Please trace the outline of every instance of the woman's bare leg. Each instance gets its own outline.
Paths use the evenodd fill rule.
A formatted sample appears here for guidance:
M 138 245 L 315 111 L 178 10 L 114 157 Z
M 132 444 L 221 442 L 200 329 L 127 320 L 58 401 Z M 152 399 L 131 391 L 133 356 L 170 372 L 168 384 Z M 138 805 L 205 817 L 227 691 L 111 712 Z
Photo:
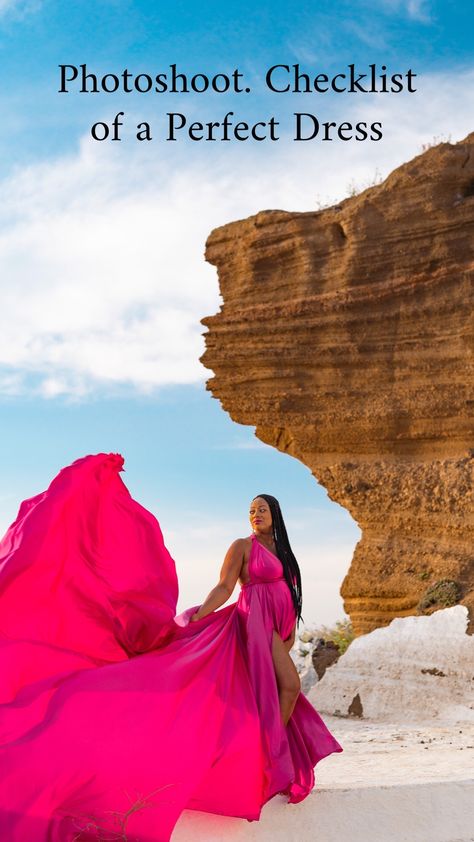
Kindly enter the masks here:
M 298 673 L 288 650 L 279 634 L 273 629 L 272 648 L 272 656 L 278 687 L 281 715 L 285 726 L 286 726 L 295 706 L 298 696 L 301 690 L 301 683 Z

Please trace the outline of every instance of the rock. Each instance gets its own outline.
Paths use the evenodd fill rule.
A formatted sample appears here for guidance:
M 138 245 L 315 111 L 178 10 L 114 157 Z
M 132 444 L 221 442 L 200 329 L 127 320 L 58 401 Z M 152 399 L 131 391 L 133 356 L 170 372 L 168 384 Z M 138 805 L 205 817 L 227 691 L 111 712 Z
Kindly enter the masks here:
M 318 676 L 316 672 L 310 657 L 306 665 L 299 674 L 301 685 L 301 690 L 306 696 L 318 681 Z
M 256 426 L 256 437 L 305 463 L 333 500 L 346 507 L 363 532 L 340 590 L 356 636 L 418 612 L 418 604 L 428 589 L 445 578 L 459 587 L 460 601 L 470 610 L 469 633 L 474 630 L 474 567 L 472 559 L 474 460 L 474 320 L 473 297 L 474 133 L 457 144 L 441 143 L 393 171 L 385 181 L 328 209 L 304 213 L 265 211 L 213 230 L 206 243 L 206 259 L 217 267 L 223 303 L 220 313 L 204 318 L 206 350 L 200 360 L 215 374 L 206 384 L 235 422 Z
M 317 643 L 312 655 L 312 662 L 317 674 L 318 678 L 321 679 L 325 673 L 326 669 L 336 662 L 340 656 L 338 646 L 332 641 L 326 641 L 322 640 Z
M 317 630 L 304 628 L 296 634 L 295 644 L 290 651 L 291 656 L 300 678 L 302 691 L 306 696 L 312 687 L 320 680 L 327 668 L 337 661 L 339 657 L 339 649 L 336 643 L 317 636 Z
M 318 711 L 345 716 L 355 716 L 376 721 L 405 722 L 430 722 L 435 720 L 447 723 L 474 722 L 474 637 L 466 634 L 468 612 L 465 606 L 457 605 L 426 616 L 415 616 L 394 619 L 388 626 L 374 630 L 353 640 L 347 650 L 310 691 L 308 697 Z
M 318 677 L 313 666 L 312 657 L 314 646 L 308 630 L 304 629 L 300 632 L 297 632 L 294 646 L 290 651 L 290 655 L 296 667 L 301 683 L 301 689 L 305 696 L 318 680 Z

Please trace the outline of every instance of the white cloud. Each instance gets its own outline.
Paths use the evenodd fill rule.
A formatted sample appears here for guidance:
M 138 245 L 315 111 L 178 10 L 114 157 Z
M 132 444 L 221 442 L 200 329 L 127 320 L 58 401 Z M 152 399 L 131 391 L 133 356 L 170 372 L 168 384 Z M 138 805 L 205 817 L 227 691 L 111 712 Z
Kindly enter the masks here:
M 218 298 L 212 270 L 202 260 L 203 245 L 207 231 L 200 219 L 198 197 L 191 198 L 179 174 L 160 187 L 153 172 L 155 195 L 146 192 L 146 174 L 124 188 L 122 162 L 110 168 L 99 152 L 83 140 L 78 157 L 26 169 L 4 185 L 7 203 L 3 208 L 3 229 L 0 239 L 0 258 L 5 266 L 0 344 L 0 360 L 15 370 L 45 375 L 41 390 L 46 396 L 66 391 L 82 391 L 93 381 L 112 384 L 132 382 L 144 391 L 157 384 L 192 382 L 204 376 L 197 359 L 203 350 L 199 314 L 217 309 Z
M 370 48 L 379 51 L 392 50 L 396 36 L 392 24 L 392 17 L 403 17 L 413 22 L 428 25 L 434 23 L 430 0 L 381 0 L 376 4 L 371 0 L 363 0 L 358 5 L 356 13 L 350 16 L 342 17 L 340 8 L 326 14 L 318 11 L 317 15 L 308 21 L 305 30 L 292 34 L 287 43 L 288 49 L 301 63 L 319 65 L 322 69 L 325 65 L 332 66 L 338 53 L 347 53 L 347 42 L 356 39 Z
M 408 0 L 407 7 L 408 15 L 414 19 L 424 22 L 431 22 L 431 16 L 429 10 L 429 3 L 425 0 Z
M 385 12 L 387 14 L 405 16 L 412 20 L 427 24 L 432 23 L 431 5 L 432 6 L 431 0 L 381 0 L 377 5 L 377 11 Z M 372 0 L 365 0 L 363 5 L 369 12 L 373 13 L 373 4 Z
M 373 176 L 375 167 L 384 178 L 396 166 L 420 152 L 422 143 L 441 135 L 450 135 L 454 142 L 469 133 L 474 104 L 474 72 L 464 71 L 450 76 L 426 75 L 417 79 L 419 94 L 363 98 L 342 95 L 332 100 L 294 97 L 288 108 L 317 112 L 321 119 L 383 121 L 385 140 L 379 143 L 282 143 L 264 147 L 213 147 L 206 159 L 201 145 L 198 159 L 183 145 L 181 155 L 158 142 L 147 150 L 132 141 L 118 150 L 82 138 L 76 154 L 16 170 L 3 182 L 0 212 L 0 259 L 2 306 L 0 312 L 0 391 L 13 395 L 32 388 L 45 397 L 60 395 L 83 397 L 96 388 L 106 393 L 125 387 L 147 392 L 169 383 L 195 383 L 212 376 L 198 361 L 204 349 L 202 317 L 216 312 L 221 304 L 215 270 L 203 260 L 204 243 L 212 228 L 264 209 L 313 210 L 322 201 L 336 201 L 346 195 L 350 183 L 362 184 Z
M 38 11 L 42 5 L 42 0 L 0 0 L 0 18 L 4 17 L 10 13 L 16 17 L 21 19 L 27 15 Z
M 382 4 L 390 11 L 397 13 L 406 13 L 409 18 L 424 23 L 430 23 L 432 22 L 430 10 L 430 4 L 429 0 L 382 0 Z
M 376 49 L 381 51 L 387 49 L 387 43 L 384 33 L 384 29 L 377 20 L 364 21 L 359 23 L 354 20 L 347 20 L 343 22 L 344 30 L 355 35 L 360 41 L 372 49 Z

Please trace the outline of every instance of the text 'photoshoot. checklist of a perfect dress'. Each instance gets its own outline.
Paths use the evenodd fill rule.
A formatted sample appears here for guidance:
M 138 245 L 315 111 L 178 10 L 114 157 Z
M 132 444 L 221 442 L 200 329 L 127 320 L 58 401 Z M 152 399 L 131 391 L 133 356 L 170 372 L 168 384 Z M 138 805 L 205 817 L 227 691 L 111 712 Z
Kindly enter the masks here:
M 98 454 L 80 459 L 59 472 L 46 491 L 23 502 L 0 547 L 0 838 L 13 842 L 70 842 L 74 839 L 95 839 L 118 827 L 116 816 L 125 816 L 134 802 L 141 807 L 128 815 L 127 832 L 141 842 L 168 842 L 182 810 L 193 809 L 257 820 L 266 801 L 283 791 L 292 803 L 306 798 L 314 784 L 314 767 L 321 758 L 343 750 L 305 696 L 300 693 L 286 728 L 281 717 L 271 647 L 274 628 L 285 639 L 296 622 L 293 605 L 280 560 L 252 536 L 248 583 L 242 586 L 237 601 L 190 623 L 198 604 L 177 615 L 178 584 L 175 564 L 167 549 L 157 519 L 132 498 L 120 476 L 124 462 L 119 454 Z

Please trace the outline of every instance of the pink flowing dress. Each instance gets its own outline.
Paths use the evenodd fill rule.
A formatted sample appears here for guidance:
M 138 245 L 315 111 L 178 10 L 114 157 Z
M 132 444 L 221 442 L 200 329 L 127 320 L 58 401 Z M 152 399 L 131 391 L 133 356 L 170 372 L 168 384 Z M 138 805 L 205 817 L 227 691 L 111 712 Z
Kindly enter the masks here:
M 271 647 L 274 628 L 285 639 L 295 625 L 295 612 L 280 560 L 252 535 L 248 583 L 242 586 L 237 601 L 190 623 L 198 604 L 176 616 L 178 589 L 176 570 L 155 517 L 132 498 L 119 474 L 124 462 L 119 454 L 98 454 L 81 458 L 61 471 L 46 491 L 22 503 L 17 517 L 0 544 L 0 839 L 10 842 L 66 842 L 124 838 L 147 842 L 168 842 L 181 812 L 186 808 L 258 821 L 263 805 L 277 793 L 284 793 L 290 803 L 302 801 L 314 787 L 314 766 L 327 755 L 343 750 L 302 692 L 286 727 L 282 724 Z

